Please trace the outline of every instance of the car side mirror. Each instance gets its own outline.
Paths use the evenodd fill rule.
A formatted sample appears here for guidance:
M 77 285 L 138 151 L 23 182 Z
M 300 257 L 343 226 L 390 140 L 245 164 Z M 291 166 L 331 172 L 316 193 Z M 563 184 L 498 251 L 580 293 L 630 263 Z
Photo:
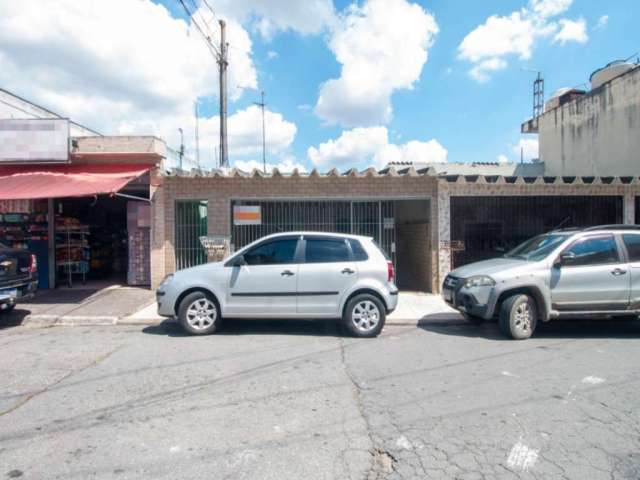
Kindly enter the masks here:
M 559 255 L 559 256 L 554 263 L 554 267 L 558 267 L 572 263 L 572 262 L 576 257 L 575 253 L 571 252 L 564 252 Z

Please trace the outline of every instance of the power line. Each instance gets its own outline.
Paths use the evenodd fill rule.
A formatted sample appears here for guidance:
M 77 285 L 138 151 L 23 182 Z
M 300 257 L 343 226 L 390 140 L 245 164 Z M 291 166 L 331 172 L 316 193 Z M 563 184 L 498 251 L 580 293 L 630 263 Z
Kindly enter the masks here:
M 216 46 L 212 43 L 211 39 L 211 35 L 207 35 L 203 30 L 184 1 L 185 0 L 178 0 L 187 14 L 191 22 L 196 28 L 204 40 L 207 46 L 213 54 L 216 61 L 219 61 L 220 53 Z

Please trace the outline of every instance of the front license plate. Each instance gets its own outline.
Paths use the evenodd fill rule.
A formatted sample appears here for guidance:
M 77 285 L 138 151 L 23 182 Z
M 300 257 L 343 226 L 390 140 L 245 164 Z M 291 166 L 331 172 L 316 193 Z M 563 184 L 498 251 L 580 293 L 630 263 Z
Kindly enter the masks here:
M 7 295 L 14 298 L 18 297 L 18 290 L 16 289 L 3 289 L 5 290 L 0 290 L 0 295 Z
M 452 291 L 447 289 L 444 289 L 443 292 L 443 296 L 446 302 L 452 302 Z

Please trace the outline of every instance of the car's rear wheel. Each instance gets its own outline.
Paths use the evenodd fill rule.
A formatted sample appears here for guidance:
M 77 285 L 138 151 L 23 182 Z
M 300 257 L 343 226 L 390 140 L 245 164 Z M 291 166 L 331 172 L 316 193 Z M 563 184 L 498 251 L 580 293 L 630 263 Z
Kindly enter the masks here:
M 373 295 L 369 294 L 360 294 L 353 297 L 346 305 L 343 316 L 343 322 L 346 329 L 352 336 L 364 338 L 376 337 L 383 329 L 386 318 L 386 311 L 381 301 Z
M 537 308 L 534 299 L 528 295 L 524 294 L 517 294 L 507 298 L 501 305 L 499 316 L 499 327 L 503 334 L 509 338 L 519 340 L 526 339 L 532 336 L 537 324 Z
M 188 294 L 181 302 L 178 311 L 178 319 L 182 327 L 188 332 L 195 335 L 204 335 L 212 333 L 217 329 L 220 323 L 220 317 L 218 305 L 214 298 L 204 292 L 198 291 Z

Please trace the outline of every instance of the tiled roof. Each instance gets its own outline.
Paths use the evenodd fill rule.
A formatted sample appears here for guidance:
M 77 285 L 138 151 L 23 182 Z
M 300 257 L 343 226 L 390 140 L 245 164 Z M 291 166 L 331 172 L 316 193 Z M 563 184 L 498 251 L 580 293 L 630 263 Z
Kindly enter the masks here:
M 347 176 L 359 178 L 370 177 L 415 177 L 424 176 L 435 177 L 451 183 L 496 184 L 539 184 L 574 185 L 640 185 L 640 178 L 631 176 L 609 177 L 576 177 L 558 176 L 554 177 L 538 175 L 534 176 L 490 175 L 474 174 L 476 175 L 441 174 L 430 168 L 416 170 L 413 166 L 396 169 L 393 165 L 380 171 L 371 168 L 361 171 L 351 169 L 342 173 L 335 169 L 322 173 L 315 169 L 309 172 L 301 172 L 296 169 L 289 173 L 282 173 L 276 168 L 266 174 L 260 170 L 255 169 L 251 172 L 246 172 L 235 168 L 225 171 L 220 169 L 206 170 L 187 170 L 173 169 L 163 172 L 166 177 L 211 178 L 263 178 L 284 177 L 288 178 L 331 177 L 343 177 Z

